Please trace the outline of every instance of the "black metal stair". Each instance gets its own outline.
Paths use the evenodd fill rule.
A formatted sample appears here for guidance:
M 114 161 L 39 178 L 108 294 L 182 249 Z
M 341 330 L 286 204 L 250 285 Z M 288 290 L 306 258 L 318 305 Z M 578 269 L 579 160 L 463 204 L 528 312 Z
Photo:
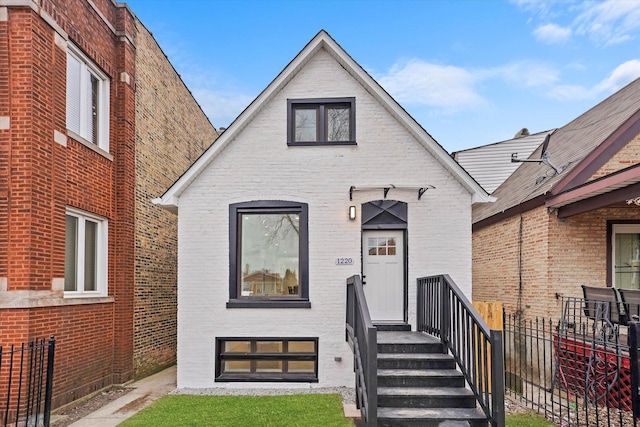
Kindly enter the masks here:
M 378 369 L 378 426 L 417 426 L 426 427 L 443 425 L 483 427 L 488 425 L 487 417 L 478 406 L 474 394 L 466 386 L 464 376 L 457 370 L 455 361 L 451 355 L 445 354 L 441 343 L 435 338 L 420 332 L 398 331 L 381 331 L 377 333 Z

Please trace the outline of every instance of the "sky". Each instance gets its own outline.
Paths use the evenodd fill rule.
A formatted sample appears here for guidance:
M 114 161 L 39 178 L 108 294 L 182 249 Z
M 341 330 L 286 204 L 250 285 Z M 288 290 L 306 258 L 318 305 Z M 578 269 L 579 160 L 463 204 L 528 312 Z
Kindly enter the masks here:
M 532 134 L 563 126 L 640 76 L 640 0 L 576 1 L 514 0 L 510 1 L 474 0 L 459 1 L 397 0 L 234 0 L 127 0 L 127 4 L 153 35 L 215 127 L 227 127 L 304 47 L 323 28 L 437 141 L 450 152 L 510 139 L 522 128 L 527 128 Z

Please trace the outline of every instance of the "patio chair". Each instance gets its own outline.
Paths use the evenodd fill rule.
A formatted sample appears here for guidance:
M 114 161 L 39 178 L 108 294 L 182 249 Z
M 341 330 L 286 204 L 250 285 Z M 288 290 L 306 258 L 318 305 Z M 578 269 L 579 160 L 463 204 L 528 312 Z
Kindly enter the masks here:
M 627 315 L 623 301 L 619 295 L 617 289 L 612 287 L 591 287 L 582 285 L 584 298 L 585 302 L 584 311 L 586 317 L 595 320 L 607 320 L 613 324 L 618 324 L 627 325 Z M 604 314 L 599 312 L 603 307 L 598 305 L 598 302 L 605 302 L 608 309 L 608 319 L 601 318 Z
M 639 317 L 634 320 L 640 320 L 640 290 L 630 289 L 619 289 L 627 314 L 628 320 L 633 320 L 634 316 Z

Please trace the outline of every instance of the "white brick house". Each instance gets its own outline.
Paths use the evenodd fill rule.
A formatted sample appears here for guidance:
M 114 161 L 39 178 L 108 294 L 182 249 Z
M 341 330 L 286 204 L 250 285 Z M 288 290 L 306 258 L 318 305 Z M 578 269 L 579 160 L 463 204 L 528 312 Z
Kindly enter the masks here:
M 171 188 L 155 202 L 179 214 L 178 337 L 178 388 L 234 387 L 243 382 L 296 382 L 312 386 L 354 386 L 352 356 L 345 338 L 345 278 L 355 274 L 366 274 L 366 291 L 374 322 L 415 323 L 416 277 L 447 273 L 471 296 L 471 204 L 490 200 L 487 194 L 326 32 L 321 31 Z M 349 217 L 350 207 L 355 207 L 355 220 Z

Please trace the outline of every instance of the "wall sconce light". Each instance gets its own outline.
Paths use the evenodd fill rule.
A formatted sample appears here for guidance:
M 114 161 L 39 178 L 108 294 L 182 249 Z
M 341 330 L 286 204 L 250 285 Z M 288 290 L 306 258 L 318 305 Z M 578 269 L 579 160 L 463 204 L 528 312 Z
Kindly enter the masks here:
M 351 220 L 355 220 L 356 218 L 356 206 L 349 206 L 349 219 Z

